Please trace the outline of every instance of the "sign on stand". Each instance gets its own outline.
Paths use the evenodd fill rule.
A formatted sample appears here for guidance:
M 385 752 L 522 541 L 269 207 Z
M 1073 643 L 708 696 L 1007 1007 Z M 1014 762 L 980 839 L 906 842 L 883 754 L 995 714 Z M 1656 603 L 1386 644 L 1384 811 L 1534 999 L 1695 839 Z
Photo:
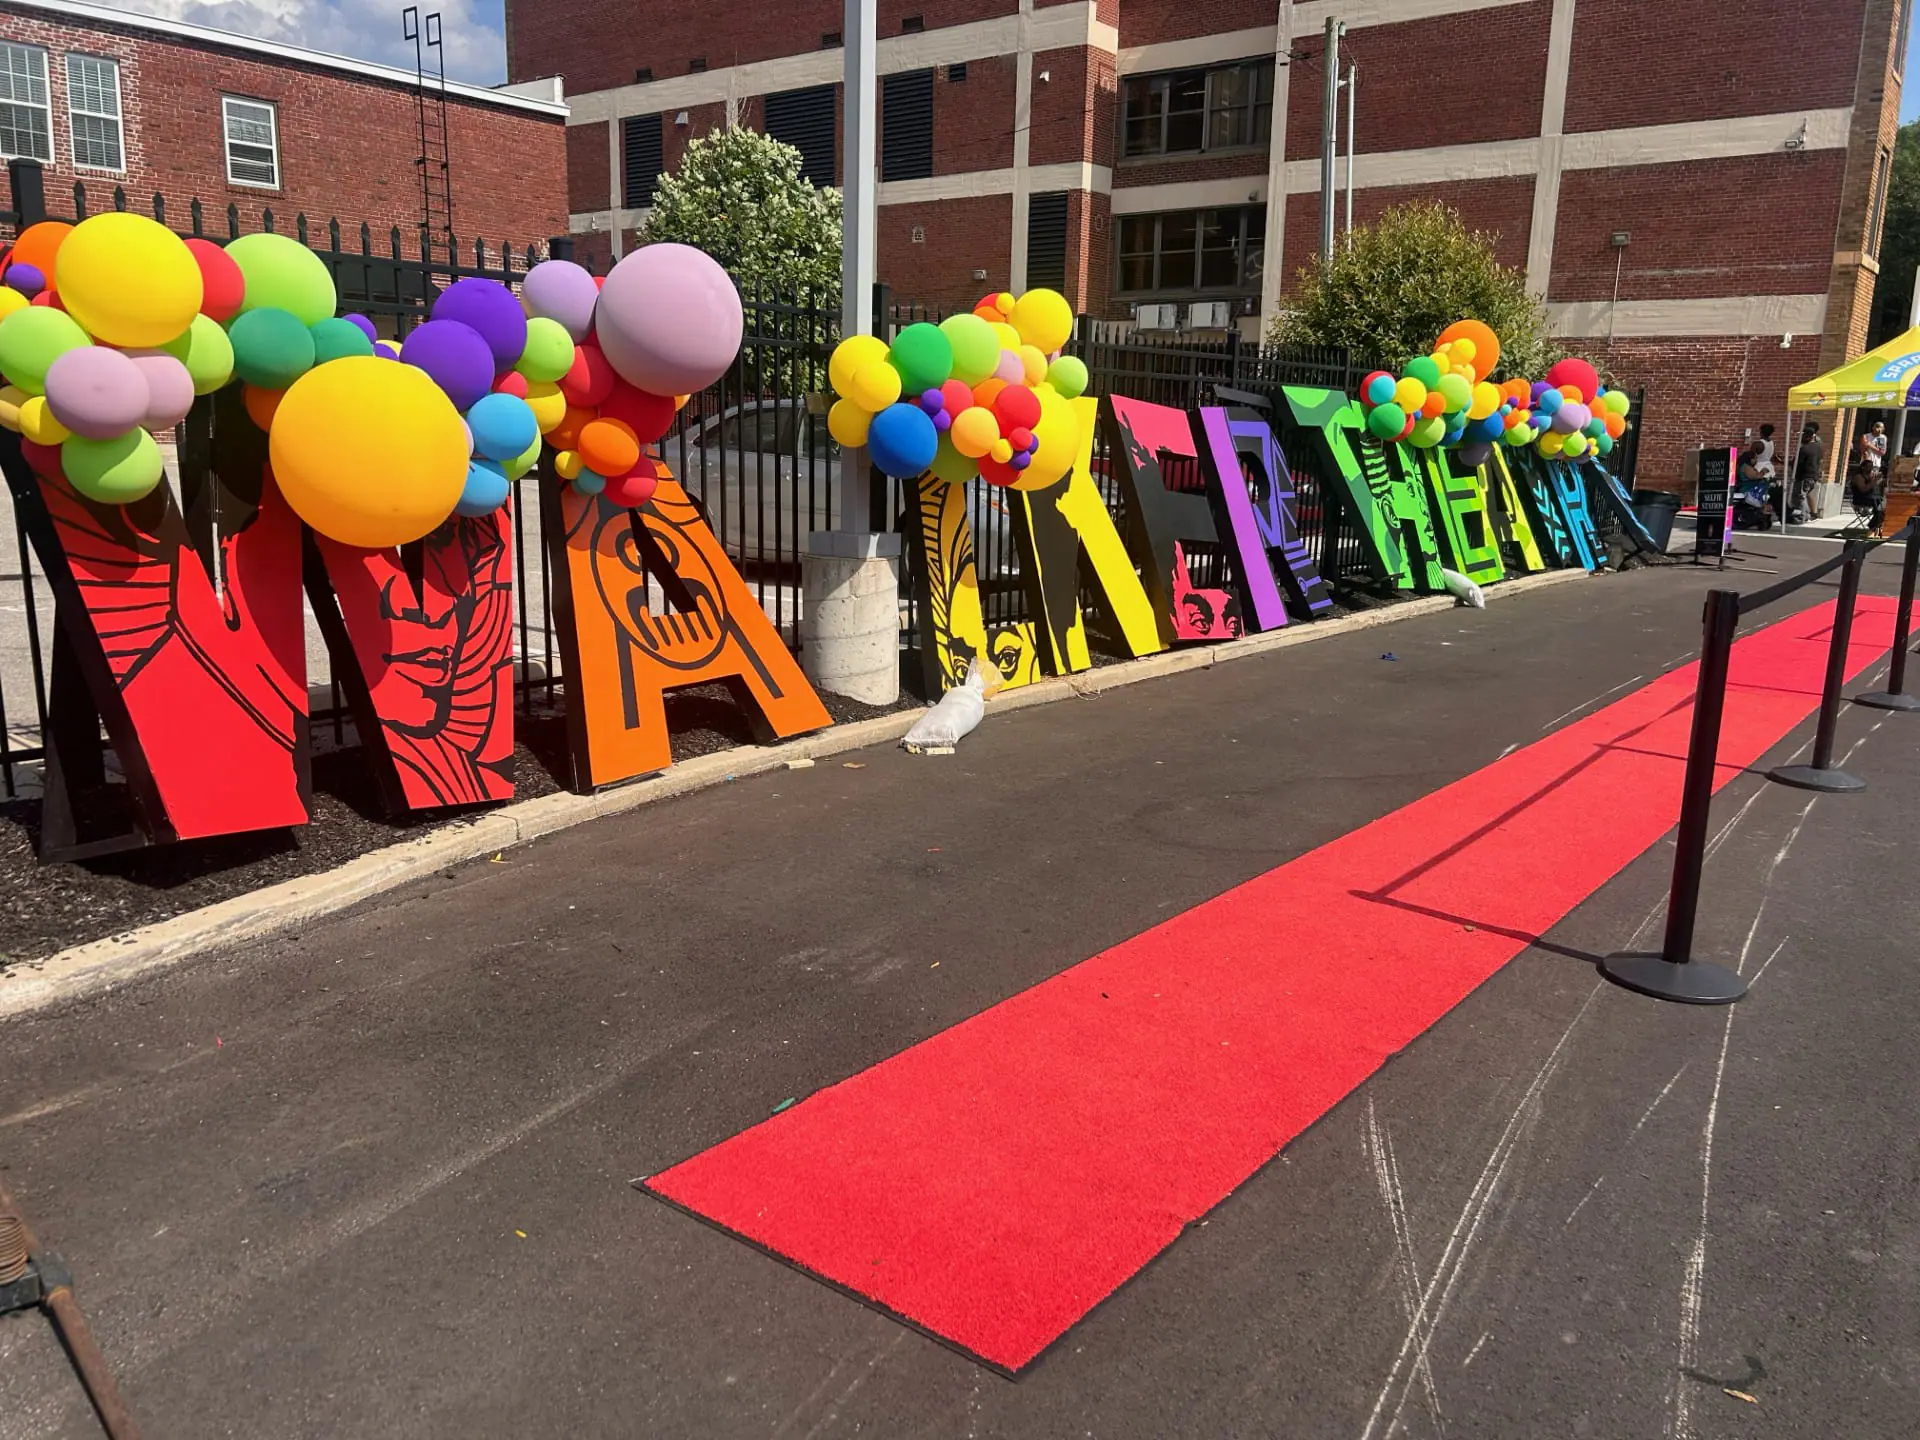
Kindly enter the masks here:
M 1695 560 L 1710 557 L 1723 563 L 1729 545 L 1732 526 L 1732 488 L 1737 452 L 1733 447 L 1704 448 L 1699 452 Z

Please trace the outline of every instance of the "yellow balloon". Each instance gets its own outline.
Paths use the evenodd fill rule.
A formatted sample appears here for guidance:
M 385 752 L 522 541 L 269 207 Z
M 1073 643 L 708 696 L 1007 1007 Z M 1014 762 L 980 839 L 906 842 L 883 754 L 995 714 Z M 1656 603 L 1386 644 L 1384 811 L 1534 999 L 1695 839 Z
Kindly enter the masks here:
M 554 464 L 555 473 L 559 478 L 570 481 L 578 476 L 584 468 L 584 463 L 577 451 L 563 450 L 556 454 Z
M 873 415 L 850 400 L 844 398 L 835 402 L 828 413 L 828 428 L 833 439 L 844 447 L 857 448 L 867 443 L 869 429 Z
M 10 385 L 0 389 L 0 426 L 17 433 L 20 429 L 20 408 L 30 397 L 29 393 L 17 387 Z
M 1080 448 L 1081 424 L 1075 405 L 1060 395 L 1050 383 L 1035 387 L 1041 403 L 1042 415 L 1032 431 L 1039 443 L 1028 466 L 1013 483 L 1012 489 L 1031 491 L 1046 488 L 1058 482 L 1071 470 Z
M 993 324 L 993 328 L 999 340 L 1001 349 L 1016 351 L 1023 342 L 1017 330 L 1010 324 L 1002 322 Z
M 28 297 L 16 290 L 9 288 L 0 288 L 0 320 L 4 318 L 15 310 L 25 308 L 30 304 Z
M 1503 396 L 1498 387 L 1484 381 L 1475 385 L 1471 403 L 1468 410 L 1468 419 L 1473 420 L 1484 419 L 1498 409 L 1503 401 Z
M 94 216 L 78 224 L 60 246 L 55 259 L 55 286 L 66 311 L 98 340 L 120 347 L 159 347 L 186 332 L 204 299 L 202 273 L 186 244 L 154 220 L 129 212 L 113 211 Z
M 537 426 L 543 435 L 551 431 L 564 421 L 567 410 L 566 397 L 555 382 L 529 382 L 527 389 L 527 403 L 534 413 Z
M 1559 454 L 1563 448 L 1567 437 L 1560 432 L 1548 431 L 1540 435 L 1538 442 L 1539 448 L 1543 454 L 1552 455 Z
M 829 361 L 829 381 L 834 392 L 843 397 L 850 397 L 855 375 L 866 366 L 885 361 L 888 351 L 888 345 L 877 337 L 868 335 L 857 335 L 846 338 L 837 345 Z
M 870 414 L 875 414 L 899 400 L 902 384 L 899 372 L 884 359 L 864 365 L 852 375 L 850 387 L 842 395 Z
M 1012 459 L 1012 445 L 1007 439 L 1001 438 L 995 440 L 990 447 L 989 454 L 992 459 L 1001 464 L 1007 464 Z
M 1024 342 L 1047 354 L 1061 349 L 1071 336 L 1073 325 L 1072 308 L 1064 297 L 1051 289 L 1037 288 L 1025 292 L 1013 306 L 1012 323 Z
M 458 410 L 425 371 L 376 356 L 348 356 L 314 367 L 287 389 L 275 413 L 268 446 L 273 473 L 293 510 L 314 530 L 341 543 L 364 548 L 388 548 L 422 538 L 448 518 L 461 496 L 469 467 L 468 435 Z
M 1040 348 L 1030 344 L 1023 344 L 1017 352 L 1022 363 L 1025 383 L 1030 387 L 1039 385 L 1045 380 L 1049 362 Z
M 1438 350 L 1429 356 L 1441 376 L 1451 373 L 1453 366 L 1451 358 L 1445 350 Z
M 949 435 L 955 450 L 964 457 L 976 460 L 987 456 L 1000 436 L 997 418 L 988 408 L 971 405 L 954 418 Z
M 72 434 L 54 416 L 44 396 L 31 396 L 18 408 L 19 432 L 29 440 L 42 445 L 52 446 L 62 444 Z
M 1417 378 L 1409 376 L 1399 380 L 1395 388 L 1394 400 L 1402 409 L 1411 414 L 1419 411 L 1424 404 L 1428 393 L 1428 388 Z

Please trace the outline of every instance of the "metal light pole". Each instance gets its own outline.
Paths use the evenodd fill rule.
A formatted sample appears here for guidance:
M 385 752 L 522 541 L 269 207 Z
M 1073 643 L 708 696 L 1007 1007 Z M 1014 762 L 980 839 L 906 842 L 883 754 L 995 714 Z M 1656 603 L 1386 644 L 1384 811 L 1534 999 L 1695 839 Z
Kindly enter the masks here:
M 1357 103 L 1357 63 L 1349 60 L 1347 75 L 1346 183 L 1344 224 L 1346 246 L 1351 249 L 1353 225 L 1354 175 L 1356 151 L 1355 134 L 1355 114 Z
M 1324 259 L 1332 259 L 1335 239 L 1337 132 L 1339 120 L 1339 44 L 1344 32 L 1344 23 L 1331 17 L 1325 23 L 1323 130 L 1321 174 L 1321 253 Z
M 877 0 L 844 0 L 843 201 L 842 336 L 863 335 L 873 331 L 873 293 L 876 276 L 877 128 Z M 866 447 L 844 449 L 841 482 L 840 529 L 857 535 L 871 532 L 869 469 Z

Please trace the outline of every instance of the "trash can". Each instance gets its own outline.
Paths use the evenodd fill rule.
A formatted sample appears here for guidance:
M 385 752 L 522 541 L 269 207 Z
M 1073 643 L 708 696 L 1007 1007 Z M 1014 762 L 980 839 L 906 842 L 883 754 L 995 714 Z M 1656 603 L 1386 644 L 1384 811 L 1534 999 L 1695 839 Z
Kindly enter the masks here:
M 1679 495 L 1668 491 L 1636 489 L 1632 496 L 1636 516 L 1648 532 L 1660 553 L 1666 553 L 1677 513 L 1681 504 Z

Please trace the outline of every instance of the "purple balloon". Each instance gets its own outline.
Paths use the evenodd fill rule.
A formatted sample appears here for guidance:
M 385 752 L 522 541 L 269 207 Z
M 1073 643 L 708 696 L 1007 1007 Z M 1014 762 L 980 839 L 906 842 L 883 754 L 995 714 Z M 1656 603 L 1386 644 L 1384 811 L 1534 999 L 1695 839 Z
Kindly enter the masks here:
M 641 390 L 660 396 L 699 393 L 727 372 L 740 348 L 744 325 L 740 298 L 730 278 L 713 259 L 697 249 L 677 244 L 653 244 L 629 254 L 616 265 L 602 286 L 594 323 L 601 350 L 616 373 Z
M 1032 453 L 1027 451 L 1018 451 L 1011 457 L 1009 463 L 1011 467 L 1017 470 L 1023 470 L 1029 467 L 1032 462 Z
M 375 356 L 396 360 L 400 359 L 400 351 L 392 342 L 385 340 L 375 340 L 374 345 Z
M 433 318 L 406 336 L 398 358 L 425 371 L 463 413 L 491 390 L 495 374 L 495 356 L 487 341 L 477 331 L 460 321 Z
M 592 328 L 599 289 L 590 272 L 573 261 L 547 260 L 533 267 L 522 280 L 521 302 L 528 315 L 551 319 L 563 326 L 577 343 L 584 339 Z
M 947 410 L 942 409 L 931 416 L 936 431 L 944 433 L 950 430 L 954 418 Z
M 370 342 L 377 342 L 379 338 L 377 329 L 371 319 L 362 314 L 354 313 L 342 317 L 361 331 Z
M 439 296 L 432 308 L 432 319 L 458 322 L 471 328 L 485 340 L 493 356 L 495 373 L 513 369 L 527 345 L 527 318 L 515 296 L 501 282 L 477 277 L 469 277 L 457 281 Z
M 922 392 L 919 398 L 920 406 L 931 415 L 941 412 L 944 408 L 944 396 L 939 388 L 931 388 Z
M 4 284 L 30 298 L 39 294 L 46 287 L 46 278 L 38 267 L 24 263 L 15 263 L 6 268 Z
M 193 376 L 179 359 L 161 350 L 130 351 L 130 357 L 140 372 L 148 388 L 149 404 L 141 422 L 148 430 L 158 432 L 170 429 L 184 420 L 195 400 Z
M 45 395 L 54 418 L 75 435 L 98 440 L 114 439 L 141 424 L 151 403 L 147 383 L 135 361 L 125 354 L 104 346 L 84 346 L 60 355 L 46 372 Z

